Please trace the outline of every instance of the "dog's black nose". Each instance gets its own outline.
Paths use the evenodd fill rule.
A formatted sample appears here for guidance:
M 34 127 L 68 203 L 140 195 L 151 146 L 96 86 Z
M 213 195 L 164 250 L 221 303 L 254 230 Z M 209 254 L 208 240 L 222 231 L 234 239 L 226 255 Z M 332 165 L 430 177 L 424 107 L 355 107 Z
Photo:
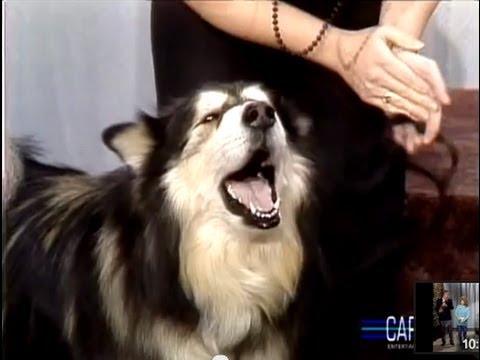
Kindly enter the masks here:
M 246 106 L 243 115 L 243 120 L 246 125 L 250 127 L 262 130 L 266 130 L 273 126 L 276 120 L 275 117 L 275 111 L 273 107 L 266 103 L 262 102 L 252 102 Z

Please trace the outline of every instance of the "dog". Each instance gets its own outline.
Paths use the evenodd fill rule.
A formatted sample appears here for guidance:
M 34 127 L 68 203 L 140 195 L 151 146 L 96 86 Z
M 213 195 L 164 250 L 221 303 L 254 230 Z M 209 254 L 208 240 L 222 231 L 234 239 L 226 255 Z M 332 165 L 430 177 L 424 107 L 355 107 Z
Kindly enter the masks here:
M 20 338 L 13 334 L 19 325 L 15 313 L 19 303 L 26 303 L 37 319 L 46 320 L 73 359 L 94 359 L 211 360 L 216 354 L 224 354 L 231 360 L 293 360 L 307 312 L 301 305 L 306 292 L 307 269 L 318 261 L 311 248 L 315 235 L 306 217 L 313 212 L 315 199 L 313 195 L 314 159 L 309 150 L 309 121 L 278 96 L 256 83 L 210 84 L 163 110 L 155 117 L 144 114 L 135 122 L 114 125 L 103 131 L 103 142 L 125 163 L 121 168 L 100 176 L 93 176 L 73 168 L 43 164 L 26 145 L 17 145 L 22 175 L 7 206 L 7 243 L 4 252 L 4 268 L 7 284 L 4 333 L 13 343 Z

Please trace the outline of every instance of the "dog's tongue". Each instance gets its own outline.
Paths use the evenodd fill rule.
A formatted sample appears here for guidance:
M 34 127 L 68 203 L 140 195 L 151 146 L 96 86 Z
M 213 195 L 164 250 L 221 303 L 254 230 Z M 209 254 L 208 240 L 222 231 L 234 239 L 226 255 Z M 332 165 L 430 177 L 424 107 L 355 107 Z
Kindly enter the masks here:
M 265 211 L 270 211 L 274 206 L 272 198 L 272 190 L 267 180 L 255 177 L 251 177 L 240 181 L 230 181 L 231 188 L 241 203 L 249 209 L 252 203 L 256 210 Z

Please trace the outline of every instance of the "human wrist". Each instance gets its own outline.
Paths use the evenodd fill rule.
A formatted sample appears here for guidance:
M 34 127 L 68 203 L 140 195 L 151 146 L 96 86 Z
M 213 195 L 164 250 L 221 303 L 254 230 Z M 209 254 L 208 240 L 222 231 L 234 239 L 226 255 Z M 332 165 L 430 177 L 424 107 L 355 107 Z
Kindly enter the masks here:
M 330 70 L 335 72 L 341 76 L 343 75 L 343 68 L 341 64 L 341 55 L 339 51 L 340 44 L 346 42 L 342 39 L 347 36 L 348 31 L 335 27 L 330 25 L 327 31 L 324 41 L 311 55 L 309 59 L 310 60 L 319 65 L 322 65 Z
M 350 30 L 338 29 L 335 34 L 334 43 L 332 54 L 332 70 L 334 71 L 346 81 L 349 82 L 349 75 L 357 59 L 371 35 L 371 28 L 354 31 Z
M 381 25 L 392 26 L 415 38 L 420 39 L 431 17 L 438 5 L 439 1 L 394 1 L 384 1 L 382 8 L 382 12 L 379 23 Z

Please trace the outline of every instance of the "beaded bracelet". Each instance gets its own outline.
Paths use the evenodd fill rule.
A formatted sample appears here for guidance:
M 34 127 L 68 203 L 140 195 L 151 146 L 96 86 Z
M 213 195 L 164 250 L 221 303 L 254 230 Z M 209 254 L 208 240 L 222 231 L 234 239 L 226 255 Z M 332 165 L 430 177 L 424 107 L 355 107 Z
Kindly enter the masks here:
M 272 22 L 275 38 L 281 50 L 285 51 L 294 55 L 306 57 L 310 53 L 319 45 L 323 38 L 328 28 L 330 22 L 332 22 L 336 16 L 343 2 L 338 1 L 334 7 L 327 21 L 324 22 L 319 32 L 316 37 L 311 44 L 301 51 L 297 52 L 290 50 L 286 45 L 283 39 L 280 31 L 279 22 L 279 12 L 278 5 L 279 5 L 277 0 L 272 0 Z

